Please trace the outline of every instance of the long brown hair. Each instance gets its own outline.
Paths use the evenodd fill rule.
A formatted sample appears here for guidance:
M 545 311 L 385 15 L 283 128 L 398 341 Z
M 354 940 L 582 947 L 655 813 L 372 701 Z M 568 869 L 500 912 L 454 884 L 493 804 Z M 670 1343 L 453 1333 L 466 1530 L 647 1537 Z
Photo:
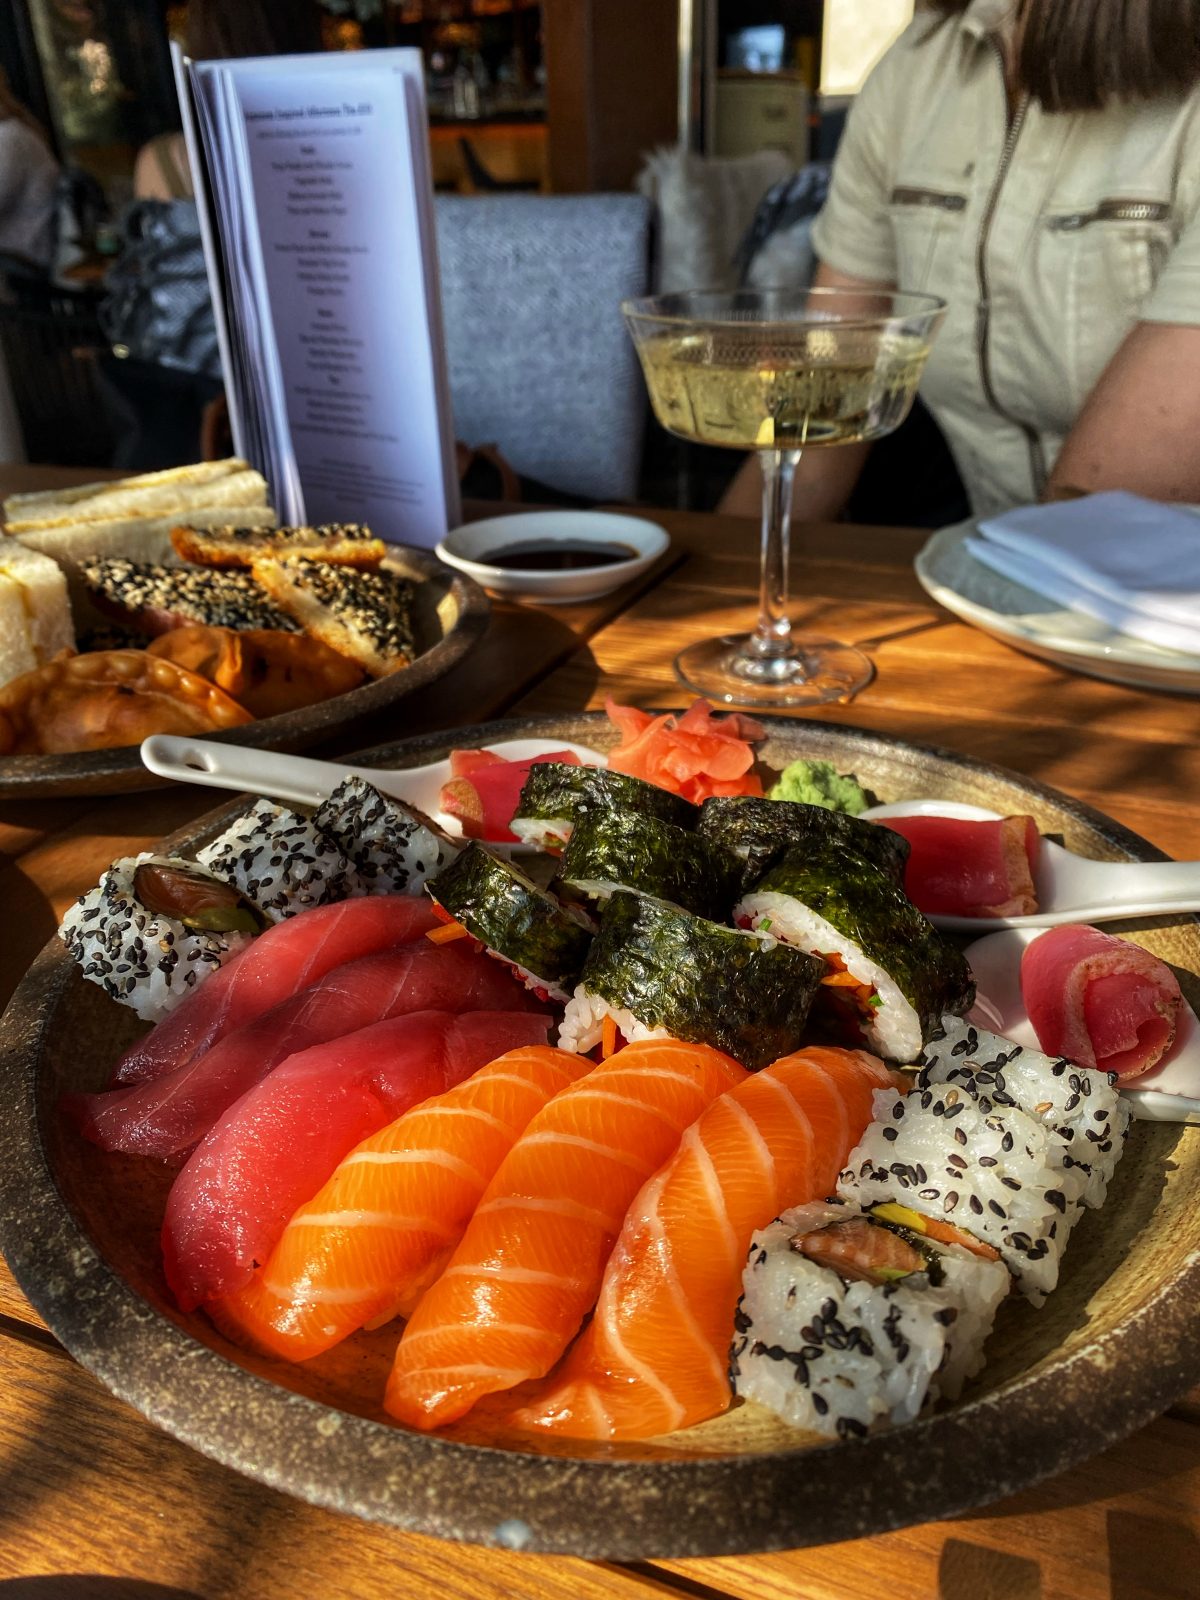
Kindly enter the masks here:
M 1188 91 L 1200 83 L 1200 5 L 1197 0 L 1023 0 L 1017 9 L 1014 71 L 1016 86 L 1036 98 L 1047 111 L 1078 111 L 1100 109 L 1113 100 L 1139 101 Z M 946 20 L 965 11 L 971 0 L 927 0 L 927 6 Z

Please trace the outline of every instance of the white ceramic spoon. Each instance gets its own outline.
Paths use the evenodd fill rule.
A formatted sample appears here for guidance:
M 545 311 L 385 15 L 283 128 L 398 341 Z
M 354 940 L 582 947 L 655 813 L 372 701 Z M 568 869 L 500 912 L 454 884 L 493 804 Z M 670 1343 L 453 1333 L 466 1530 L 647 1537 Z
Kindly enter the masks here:
M 977 1000 L 967 1020 L 1029 1049 L 1041 1049 L 1021 996 L 1019 972 L 1023 951 L 1043 929 L 1013 929 L 991 935 L 968 946 L 965 953 L 977 986 Z M 1123 1089 L 1135 1117 L 1146 1120 L 1170 1121 L 1200 1125 L 1200 1023 L 1186 1001 L 1180 1014 L 1176 1038 L 1163 1060 Z
M 419 808 L 453 836 L 461 836 L 460 822 L 440 809 L 440 789 L 451 778 L 448 760 L 410 768 L 366 768 L 182 736 L 154 735 L 140 745 L 143 764 L 158 776 L 228 790 L 262 795 L 284 801 L 317 807 L 346 775 L 359 775 L 381 792 Z M 521 739 L 495 742 L 487 747 L 513 761 L 569 748 L 584 764 L 603 765 L 606 757 L 590 748 L 561 740 Z M 495 846 L 513 853 L 527 853 L 531 846 L 513 844 Z
M 1034 914 L 997 918 L 933 915 L 930 920 L 949 931 L 972 932 L 1000 929 L 1043 928 L 1072 922 L 1091 923 L 1119 920 L 1133 916 L 1200 911 L 1200 862 L 1102 862 L 1084 858 L 1043 837 L 1040 847 L 1036 883 L 1039 910 Z M 1001 814 L 981 807 L 953 802 L 922 799 L 875 806 L 862 813 L 869 820 L 909 816 L 945 816 L 969 820 L 996 820 Z

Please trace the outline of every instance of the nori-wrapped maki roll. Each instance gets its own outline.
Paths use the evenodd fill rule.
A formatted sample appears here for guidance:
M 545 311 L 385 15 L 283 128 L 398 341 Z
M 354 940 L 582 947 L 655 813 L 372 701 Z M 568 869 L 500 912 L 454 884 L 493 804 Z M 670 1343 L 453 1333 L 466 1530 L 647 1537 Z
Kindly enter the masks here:
M 795 847 L 784 852 L 734 910 L 734 920 L 820 955 L 829 965 L 823 986 L 848 1021 L 858 1027 L 870 1049 L 886 1059 L 914 1064 L 945 1013 L 962 1014 L 974 1001 L 974 987 L 964 955 L 917 910 L 889 874 L 828 840 L 822 850 Z
M 531 991 L 564 1001 L 585 962 L 591 938 L 590 929 L 508 860 L 501 860 L 474 841 L 425 888 L 432 898 L 493 955 L 514 967 Z
M 520 841 L 553 850 L 569 841 L 576 816 L 585 809 L 612 808 L 665 821 L 690 831 L 695 825 L 700 809 L 672 792 L 638 778 L 604 768 L 541 761 L 531 767 L 510 827 Z
M 739 891 L 741 864 L 720 846 L 673 824 L 632 812 L 604 808 L 580 813 L 563 855 L 559 875 L 562 882 L 596 901 L 606 900 L 618 887 L 650 895 L 703 917 L 725 921 Z
M 891 830 L 846 814 L 815 805 L 742 796 L 717 797 L 704 801 L 697 826 L 698 832 L 722 845 L 744 861 L 743 885 L 755 884 L 776 856 L 786 849 L 820 849 L 831 840 L 885 872 L 902 886 L 910 847 L 907 841 Z
M 609 899 L 574 995 L 567 1006 L 559 1038 L 560 1047 L 585 1053 L 600 1041 L 604 1018 L 610 1015 L 627 1041 L 664 1034 L 689 1043 L 704 1043 L 726 1052 L 754 1071 L 798 1048 L 810 1007 L 824 970 L 823 962 L 775 939 L 710 922 L 657 900 L 620 890 Z
M 360 776 L 349 776 L 338 785 L 314 814 L 313 824 L 332 839 L 353 865 L 362 886 L 360 894 L 415 894 L 457 856 L 460 846 L 419 810 L 380 792 Z

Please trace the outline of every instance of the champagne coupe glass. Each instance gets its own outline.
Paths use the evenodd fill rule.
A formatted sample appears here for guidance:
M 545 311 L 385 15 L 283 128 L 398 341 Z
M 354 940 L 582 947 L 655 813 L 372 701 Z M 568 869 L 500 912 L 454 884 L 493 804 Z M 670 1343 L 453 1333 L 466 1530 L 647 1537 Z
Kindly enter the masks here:
M 910 292 L 818 288 L 802 290 L 687 291 L 625 302 L 621 307 L 643 367 L 654 413 L 667 430 L 689 441 L 758 452 L 763 480 L 760 615 L 753 634 L 707 640 L 687 647 L 675 658 L 676 673 L 687 686 L 715 700 L 771 709 L 849 699 L 870 680 L 874 666 L 863 653 L 845 644 L 793 632 L 787 615 L 789 522 L 794 472 L 803 450 L 871 441 L 893 430 L 907 415 L 946 303 L 932 296 Z

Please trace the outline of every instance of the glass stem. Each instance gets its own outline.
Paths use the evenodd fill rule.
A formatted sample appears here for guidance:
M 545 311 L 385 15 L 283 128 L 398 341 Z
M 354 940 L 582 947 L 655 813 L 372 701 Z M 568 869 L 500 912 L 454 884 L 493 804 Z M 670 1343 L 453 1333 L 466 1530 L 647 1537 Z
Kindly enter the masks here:
M 802 452 L 798 450 L 759 451 L 763 488 L 759 617 L 749 644 L 749 653 L 761 660 L 790 661 L 795 655 L 788 612 L 790 522 L 794 474 Z

